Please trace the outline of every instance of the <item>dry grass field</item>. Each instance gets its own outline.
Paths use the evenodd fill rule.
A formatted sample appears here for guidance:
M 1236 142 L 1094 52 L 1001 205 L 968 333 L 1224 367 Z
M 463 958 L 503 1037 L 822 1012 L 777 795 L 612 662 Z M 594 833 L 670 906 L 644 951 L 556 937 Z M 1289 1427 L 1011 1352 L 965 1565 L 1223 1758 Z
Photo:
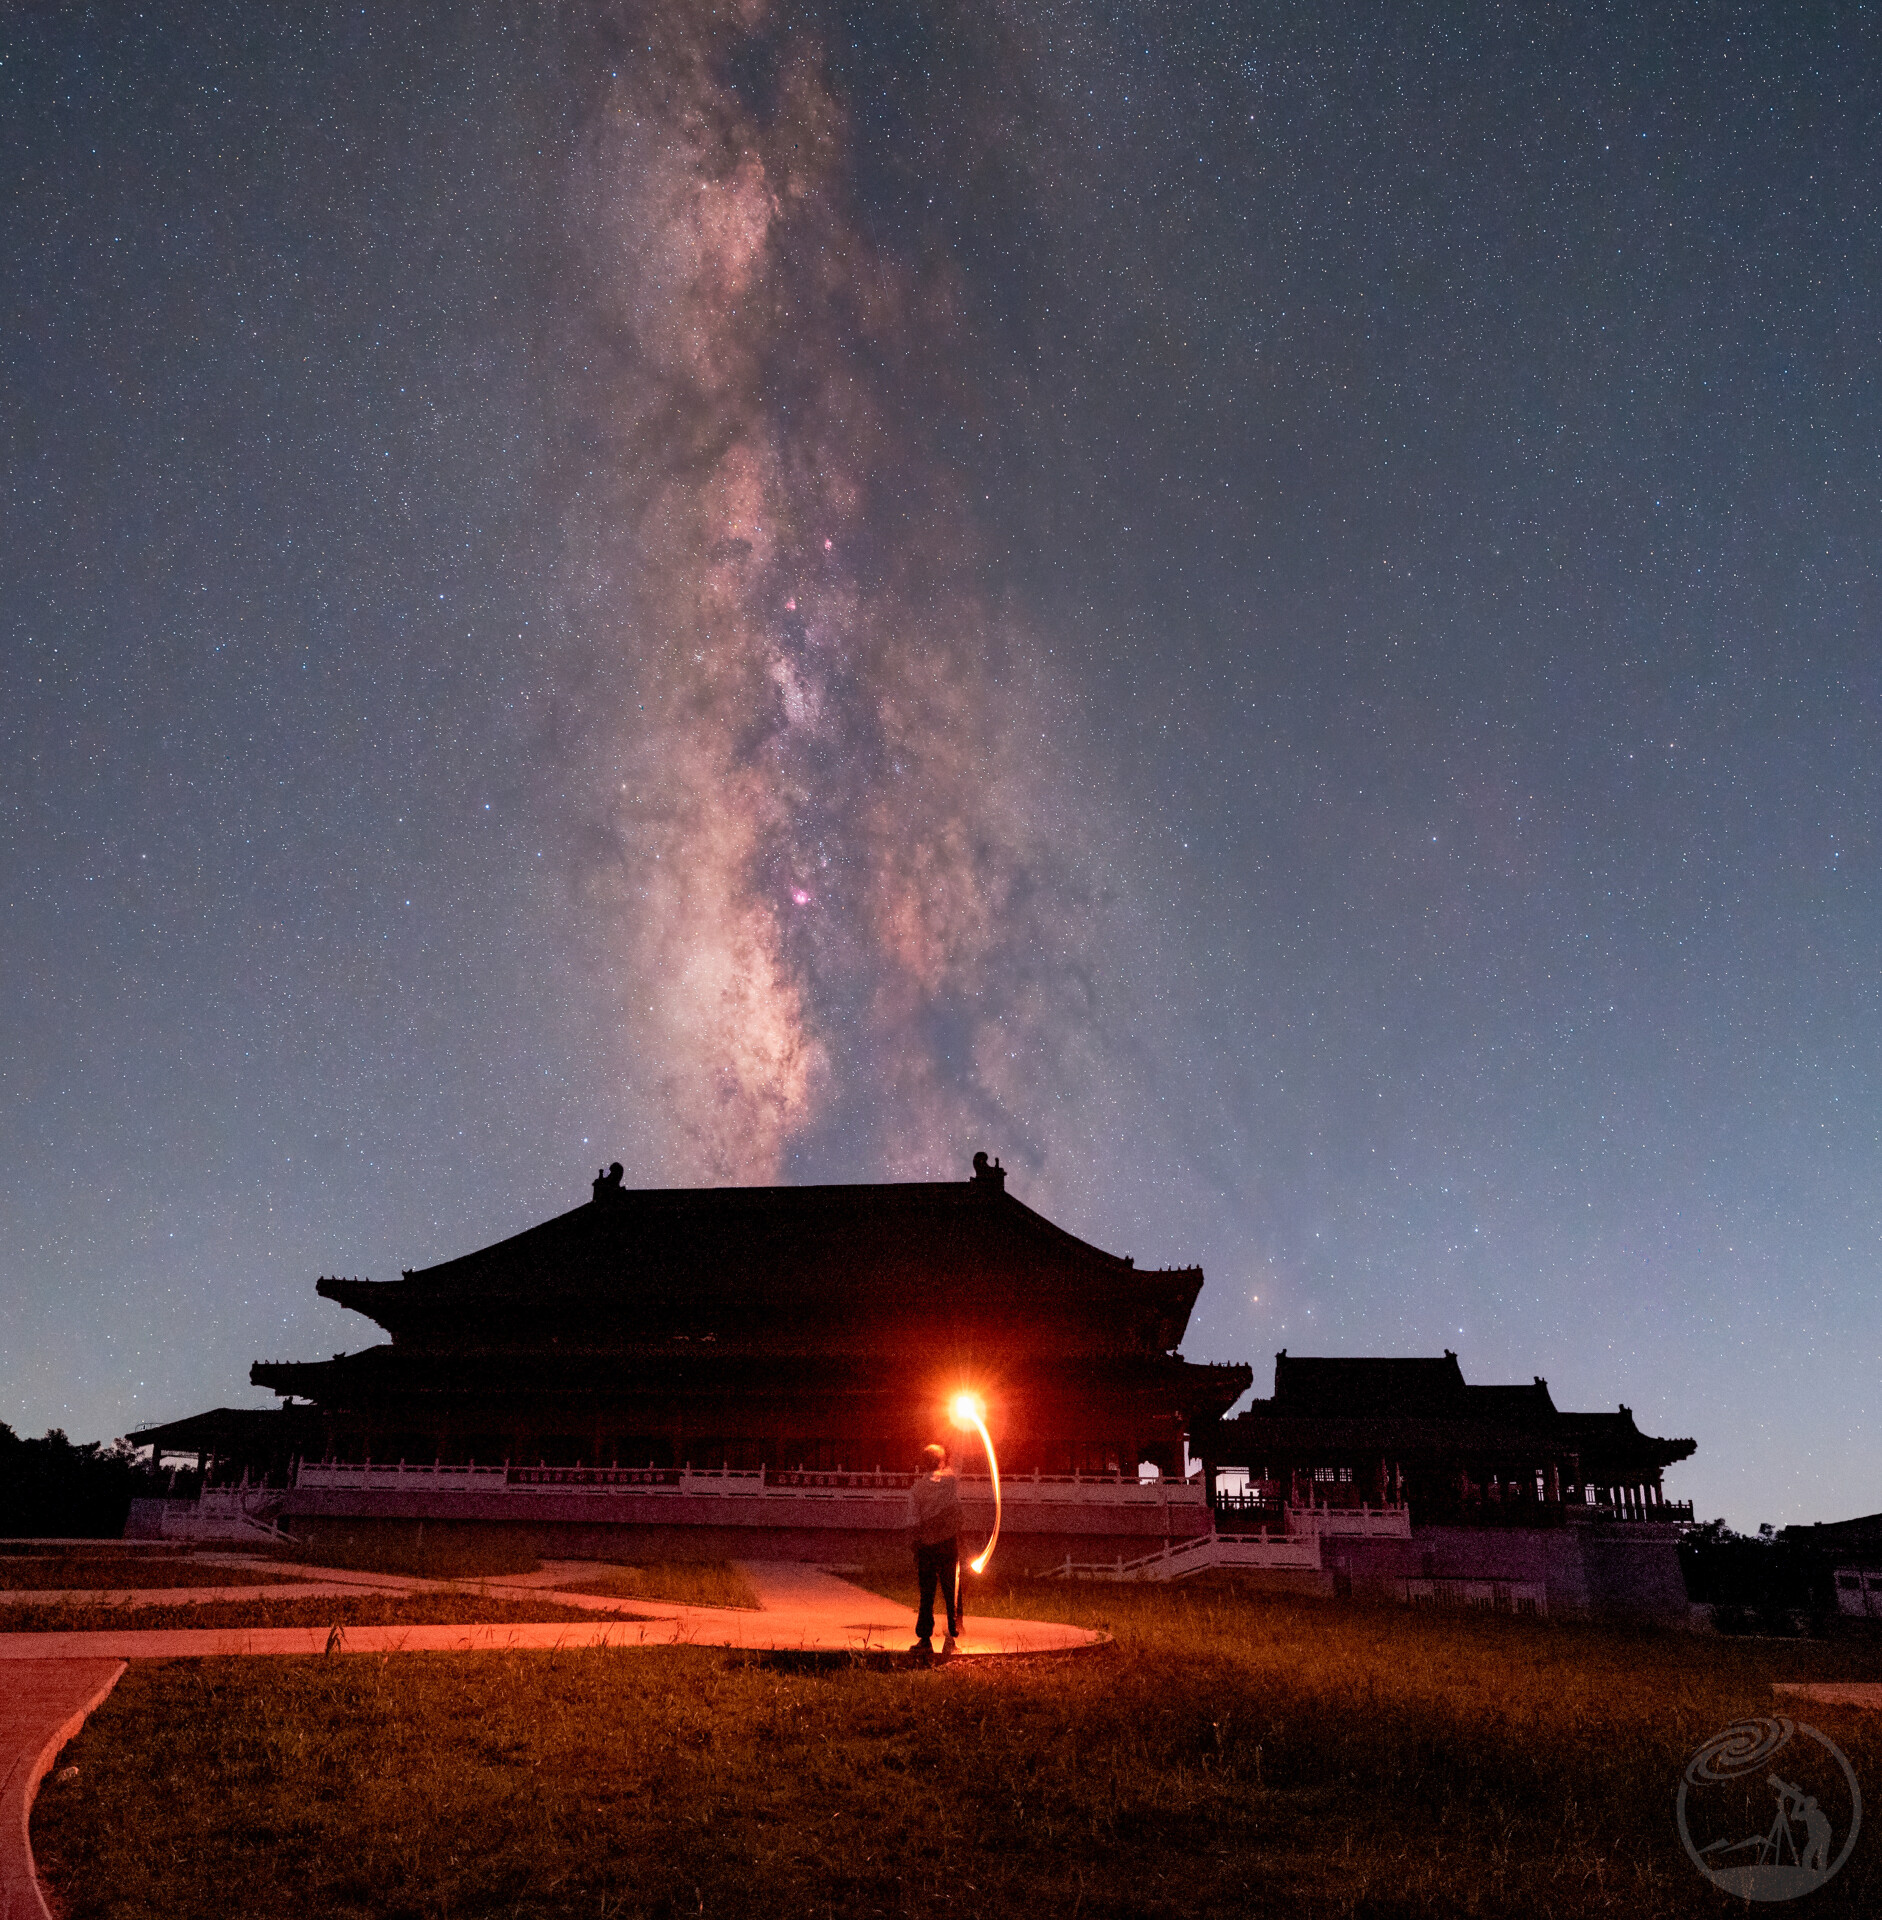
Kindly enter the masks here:
M 1869 1646 L 1737 1640 L 1185 1590 L 1033 1588 L 980 1593 L 976 1610 L 1070 1618 L 1114 1633 L 1112 1649 L 1067 1659 L 913 1670 L 785 1671 L 758 1658 L 699 1650 L 176 1663 L 134 1667 L 67 1754 L 77 1777 L 45 1786 L 34 1821 L 35 1847 L 72 1920 L 299 1914 L 412 1916 L 907 1915 L 1714 1915 L 1728 1906 L 1689 1866 L 1672 1827 L 1673 1794 L 1688 1755 L 1731 1720 L 1772 1709 L 1773 1678 L 1882 1677 L 1882 1653 Z M 1811 1914 L 1882 1911 L 1882 1847 L 1867 1834 L 1838 1880 L 1809 1900 Z M 1882 1720 L 1826 1706 L 1806 1716 L 1845 1747 L 1862 1781 L 1882 1783 Z
M 267 1586 L 288 1577 L 257 1568 L 239 1571 L 204 1564 L 182 1552 L 161 1551 L 144 1553 L 112 1552 L 108 1546 L 103 1550 L 68 1549 L 37 1555 L 16 1554 L 0 1557 L 0 1601 L 8 1591 L 28 1590 L 182 1589 L 235 1584 Z
M 564 1591 L 594 1596 L 733 1609 L 756 1609 L 761 1601 L 752 1580 L 735 1565 L 724 1563 L 655 1563 L 647 1565 L 611 1567 L 594 1579 L 573 1579 L 561 1584 Z
M 366 1591 L 347 1595 L 297 1596 L 291 1586 L 274 1595 L 251 1600 L 135 1605 L 114 1602 L 7 1605 L 0 1594 L 0 1632 L 71 1632 L 142 1629 L 202 1629 L 499 1623 L 602 1620 L 635 1617 L 628 1607 L 614 1613 L 601 1613 L 544 1600 L 482 1591 L 472 1587 L 409 1594 Z
M 457 1580 L 535 1571 L 539 1560 L 527 1542 L 504 1529 L 432 1521 L 355 1527 L 344 1521 L 329 1521 L 310 1528 L 282 1546 L 300 1561 L 325 1567 Z

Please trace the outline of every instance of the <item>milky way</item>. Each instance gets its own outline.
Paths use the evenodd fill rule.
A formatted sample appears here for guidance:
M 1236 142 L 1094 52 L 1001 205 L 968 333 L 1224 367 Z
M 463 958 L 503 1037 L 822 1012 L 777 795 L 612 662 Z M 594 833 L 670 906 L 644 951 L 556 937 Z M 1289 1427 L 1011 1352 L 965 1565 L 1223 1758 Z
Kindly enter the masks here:
M 593 479 L 570 510 L 576 619 L 608 668 L 593 714 L 592 804 L 609 856 L 588 875 L 588 904 L 614 927 L 623 960 L 622 1033 L 700 1179 L 775 1179 L 790 1141 L 838 1116 L 873 1137 L 873 1172 L 953 1175 L 975 1142 L 1040 1161 L 1050 1072 L 1089 1024 L 1093 849 L 1064 755 L 1070 718 L 1040 669 L 1044 648 L 983 598 L 976 526 L 953 474 L 912 446 L 895 398 L 915 360 L 940 386 L 962 324 L 959 268 L 892 259 L 860 231 L 844 109 L 825 84 L 816 36 L 777 36 L 755 8 L 741 26 L 668 14 L 623 52 L 589 130 L 576 223 L 587 244 L 580 299 L 600 377 L 576 389 L 601 425 Z M 729 77 L 763 57 L 762 81 L 739 89 Z

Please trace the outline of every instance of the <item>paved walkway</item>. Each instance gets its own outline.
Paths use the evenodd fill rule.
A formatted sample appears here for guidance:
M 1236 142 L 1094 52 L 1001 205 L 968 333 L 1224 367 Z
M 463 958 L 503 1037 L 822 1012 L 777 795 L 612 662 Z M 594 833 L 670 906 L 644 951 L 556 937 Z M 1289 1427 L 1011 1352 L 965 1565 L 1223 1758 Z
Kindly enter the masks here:
M 228 1554 L 192 1556 L 192 1565 L 224 1567 L 234 1574 L 263 1570 L 281 1577 L 267 1585 L 231 1583 L 227 1586 L 0 1589 L 0 1609 L 10 1605 L 162 1606 L 178 1607 L 217 1602 L 357 1596 L 361 1592 L 416 1594 L 440 1592 L 489 1593 L 509 1598 L 551 1600 L 580 1609 L 615 1613 L 644 1603 L 562 1589 L 591 1581 L 611 1570 L 608 1564 L 588 1561 L 547 1562 L 533 1572 L 455 1580 L 343 1569 Z
M 1815 1683 L 1773 1683 L 1773 1691 L 1779 1694 L 1830 1704 L 1843 1704 L 1882 1712 L 1882 1682 L 1819 1682 Z
M 178 1607 L 213 1602 L 343 1596 L 365 1591 L 416 1593 L 495 1586 L 496 1581 L 451 1582 L 428 1578 L 330 1568 L 227 1553 L 191 1555 L 191 1565 L 226 1568 L 232 1573 L 269 1573 L 278 1577 L 265 1585 L 233 1583 L 225 1586 L 0 1589 L 0 1608 L 10 1605 L 97 1605 Z M 503 1588 L 553 1586 L 558 1578 L 592 1578 L 596 1569 L 589 1563 L 566 1563 L 548 1571 L 502 1579 Z
M 86 1716 L 109 1692 L 124 1669 L 122 1660 L 113 1658 L 66 1659 L 40 1658 L 8 1671 L 0 1695 L 0 1920 L 52 1920 L 34 1869 L 28 1823 L 37 1787 L 62 1747 L 81 1727 Z
M 597 1571 L 590 1563 L 559 1563 L 534 1574 L 478 1582 L 491 1595 L 552 1601 L 582 1611 L 628 1617 L 605 1621 L 344 1627 L 107 1628 L 77 1632 L 0 1634 L 0 1663 L 103 1656 L 113 1659 L 406 1651 L 538 1650 L 600 1645 L 649 1648 L 682 1644 L 756 1650 L 847 1652 L 903 1650 L 911 1645 L 914 1611 L 809 1565 L 785 1562 L 742 1563 L 760 1596 L 758 1610 L 714 1608 L 574 1593 L 545 1583 Z M 125 1605 L 145 1603 L 154 1591 L 165 1603 L 238 1598 L 357 1597 L 363 1590 L 415 1594 L 448 1589 L 446 1584 L 409 1577 L 307 1569 L 321 1576 L 302 1585 L 267 1588 L 130 1590 L 110 1596 Z M 1057 1623 L 989 1618 L 969 1621 L 955 1657 L 967 1659 L 1075 1651 L 1102 1643 L 1104 1636 Z

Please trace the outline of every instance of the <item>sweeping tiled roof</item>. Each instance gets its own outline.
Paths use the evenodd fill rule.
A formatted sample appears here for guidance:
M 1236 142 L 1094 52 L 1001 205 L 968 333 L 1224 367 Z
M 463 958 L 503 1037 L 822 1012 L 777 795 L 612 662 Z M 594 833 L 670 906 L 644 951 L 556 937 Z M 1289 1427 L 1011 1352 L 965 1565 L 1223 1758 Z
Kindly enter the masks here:
M 1696 1448 L 1692 1439 L 1662 1439 L 1640 1433 L 1627 1407 L 1608 1412 L 1558 1411 L 1541 1375 L 1526 1384 L 1471 1385 L 1465 1381 L 1455 1353 L 1448 1350 L 1440 1357 L 1340 1357 L 1294 1356 L 1277 1353 L 1273 1398 L 1255 1400 L 1243 1413 L 1221 1424 L 1221 1447 L 1255 1454 L 1284 1445 L 1350 1452 L 1385 1447 L 1408 1451 L 1423 1447 L 1518 1449 L 1541 1442 L 1563 1450 L 1631 1454 L 1667 1465 L 1690 1456 Z
M 401 1345 L 518 1345 L 554 1338 L 606 1346 L 681 1333 L 722 1342 L 800 1336 L 828 1347 L 890 1327 L 906 1331 L 960 1321 L 1028 1325 L 1042 1343 L 1078 1350 L 1171 1351 L 1179 1344 L 1204 1279 L 1199 1267 L 1154 1272 L 1078 1239 L 1005 1192 L 1003 1171 L 980 1157 L 969 1181 L 827 1186 L 635 1190 L 622 1185 L 618 1167 L 598 1178 L 591 1202 L 490 1246 L 388 1282 L 322 1278 L 318 1293 L 375 1320 Z

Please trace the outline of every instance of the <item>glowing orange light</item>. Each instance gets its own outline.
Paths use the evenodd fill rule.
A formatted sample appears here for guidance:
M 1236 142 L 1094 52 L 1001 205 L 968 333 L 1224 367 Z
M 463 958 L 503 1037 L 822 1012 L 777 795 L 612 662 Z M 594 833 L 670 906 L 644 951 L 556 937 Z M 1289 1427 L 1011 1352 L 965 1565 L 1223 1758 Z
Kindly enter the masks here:
M 963 1429 L 971 1427 L 977 1431 L 985 1449 L 991 1475 L 995 1505 L 994 1526 L 988 1542 L 979 1555 L 968 1564 L 976 1574 L 983 1572 L 991 1557 L 999 1536 L 1002 1516 L 1002 1502 L 999 1472 L 995 1450 L 986 1424 L 984 1403 L 978 1395 L 964 1391 L 954 1396 L 950 1411 L 954 1423 Z

